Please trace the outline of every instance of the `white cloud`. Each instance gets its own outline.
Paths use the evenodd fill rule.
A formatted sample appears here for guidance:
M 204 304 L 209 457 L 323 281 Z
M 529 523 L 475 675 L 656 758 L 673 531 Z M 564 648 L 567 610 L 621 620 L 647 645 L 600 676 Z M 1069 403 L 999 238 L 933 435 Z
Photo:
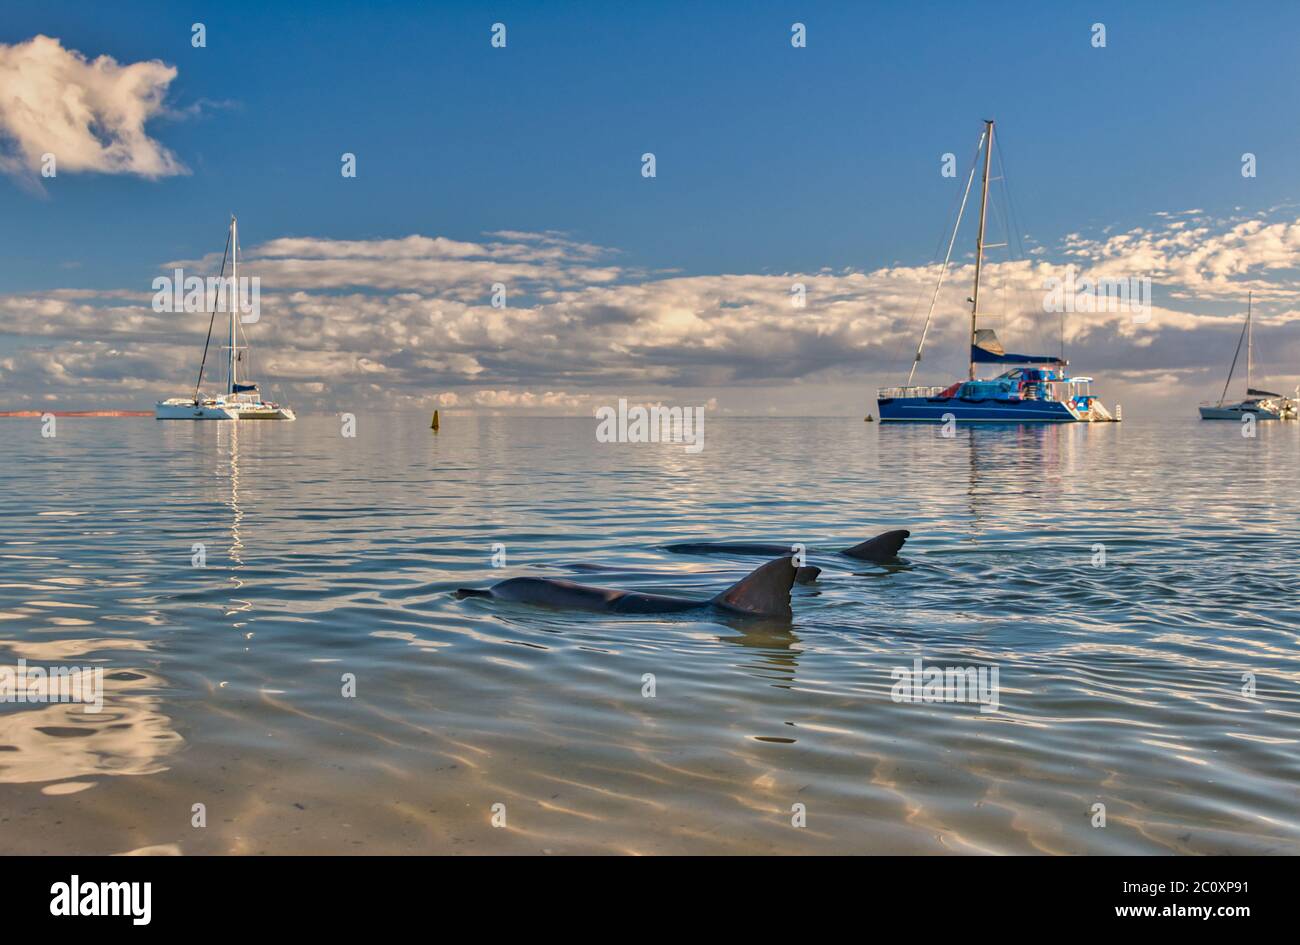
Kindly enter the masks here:
M 123 65 L 105 54 L 91 61 L 75 50 L 65 49 L 57 39 L 39 35 L 25 42 L 0 45 L 0 170 L 35 183 L 42 168 L 42 154 L 54 154 L 58 173 L 86 171 L 136 175 L 151 178 L 187 173 L 179 159 L 145 132 L 146 122 L 164 111 L 163 99 L 178 70 L 157 60 Z
M 590 244 L 571 242 L 557 237 L 515 232 L 510 238 L 482 243 L 413 235 L 398 239 L 364 240 L 335 240 L 304 237 L 278 238 L 253 248 L 240 258 L 259 273 L 264 287 L 307 289 L 367 288 L 393 291 L 408 290 L 435 291 L 441 296 L 468 302 L 488 299 L 493 283 L 507 284 L 510 294 L 616 281 L 623 273 L 617 267 L 592 265 L 595 259 L 613 252 Z M 220 264 L 220 252 L 195 260 L 179 260 L 165 264 L 166 269 L 179 267 L 194 272 L 215 270 Z
M 1178 288 L 1186 298 L 1195 295 L 1204 299 L 1235 299 L 1253 289 L 1261 301 L 1288 301 L 1293 298 L 1293 280 L 1266 277 L 1271 270 L 1296 270 L 1300 265 L 1300 219 L 1267 221 L 1261 217 L 1231 221 L 1227 228 L 1218 227 L 1198 209 L 1175 214 L 1156 214 L 1164 217 L 1185 216 L 1185 220 L 1164 222 L 1159 229 L 1138 228 L 1100 240 L 1086 239 L 1076 233 L 1067 237 L 1066 251 L 1102 271 L 1146 276 Z

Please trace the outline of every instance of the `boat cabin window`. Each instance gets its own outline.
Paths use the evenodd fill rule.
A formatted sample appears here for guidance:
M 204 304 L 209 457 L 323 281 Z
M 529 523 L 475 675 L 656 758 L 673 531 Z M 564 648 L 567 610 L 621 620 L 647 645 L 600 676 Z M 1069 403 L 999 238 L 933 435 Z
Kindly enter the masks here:
M 1036 383 L 1053 380 L 1055 376 L 1051 371 L 1035 368 L 1017 368 L 998 375 L 1000 380 L 1026 381 Z

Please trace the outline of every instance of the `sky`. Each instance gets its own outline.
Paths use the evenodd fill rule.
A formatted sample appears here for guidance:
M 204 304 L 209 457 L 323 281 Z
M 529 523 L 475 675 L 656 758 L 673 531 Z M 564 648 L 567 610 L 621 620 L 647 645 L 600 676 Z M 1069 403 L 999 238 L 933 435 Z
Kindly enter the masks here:
M 1300 6 L 1293 3 L 543 3 L 48 3 L 0 11 L 0 410 L 35 407 L 140 409 L 192 389 L 209 319 L 202 313 L 155 312 L 152 280 L 178 266 L 204 276 L 218 268 L 230 213 L 240 216 L 241 273 L 261 280 L 261 319 L 247 328 L 264 392 L 303 411 L 406 408 L 586 414 L 621 397 L 743 414 L 856 415 L 874 411 L 875 388 L 905 380 L 984 119 L 994 118 L 1005 180 L 992 184 L 990 243 L 982 307 L 1008 349 L 1065 353 L 1107 403 L 1123 402 L 1125 415 L 1188 415 L 1199 400 L 1219 397 L 1250 290 L 1255 293 L 1257 383 L 1288 392 L 1300 384 L 1300 122 L 1294 121 Z M 916 380 L 945 386 L 963 375 L 975 233 L 967 213 Z M 1068 267 L 1084 278 L 1151 278 L 1150 318 L 1124 313 L 1046 313 L 1046 287 Z M 491 305 L 495 283 L 506 286 L 505 308 Z M 356 177 L 340 173 L 346 153 L 356 155 Z M 492 46 L 494 23 L 505 24 L 505 47 Z M 792 25 L 803 24 L 807 45 L 792 45 Z

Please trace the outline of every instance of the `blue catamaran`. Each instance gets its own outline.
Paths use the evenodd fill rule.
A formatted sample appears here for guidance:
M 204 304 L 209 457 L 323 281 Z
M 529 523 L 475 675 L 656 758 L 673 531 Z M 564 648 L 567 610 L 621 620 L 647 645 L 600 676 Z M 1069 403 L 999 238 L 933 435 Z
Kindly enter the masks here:
M 956 238 L 976 168 L 972 166 L 968 182 L 916 354 L 906 386 L 880 389 L 877 394 L 880 421 L 945 422 L 1002 422 L 1015 423 L 1111 421 L 1115 419 L 1089 390 L 1093 378 L 1069 376 L 1067 361 L 1062 357 L 1006 353 L 992 329 L 979 329 L 978 324 L 990 164 L 993 145 L 994 121 L 988 120 L 979 144 L 983 154 L 982 194 L 976 251 L 975 282 L 971 303 L 969 378 L 946 387 L 919 387 L 912 384 Z M 980 366 L 998 365 L 1006 369 L 992 377 L 978 377 Z

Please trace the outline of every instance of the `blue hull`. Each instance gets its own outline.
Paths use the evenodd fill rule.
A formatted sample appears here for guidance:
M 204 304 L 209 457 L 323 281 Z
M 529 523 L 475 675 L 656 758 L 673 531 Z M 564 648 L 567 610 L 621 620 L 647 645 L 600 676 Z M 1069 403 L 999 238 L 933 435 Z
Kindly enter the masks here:
M 1078 422 L 1078 418 L 1061 402 L 1048 400 L 994 400 L 970 401 L 959 398 L 898 397 L 878 399 L 878 407 L 881 421 L 903 421 L 941 423 L 947 421 L 949 414 L 957 423 L 974 422 L 1036 423 L 1049 422 Z

